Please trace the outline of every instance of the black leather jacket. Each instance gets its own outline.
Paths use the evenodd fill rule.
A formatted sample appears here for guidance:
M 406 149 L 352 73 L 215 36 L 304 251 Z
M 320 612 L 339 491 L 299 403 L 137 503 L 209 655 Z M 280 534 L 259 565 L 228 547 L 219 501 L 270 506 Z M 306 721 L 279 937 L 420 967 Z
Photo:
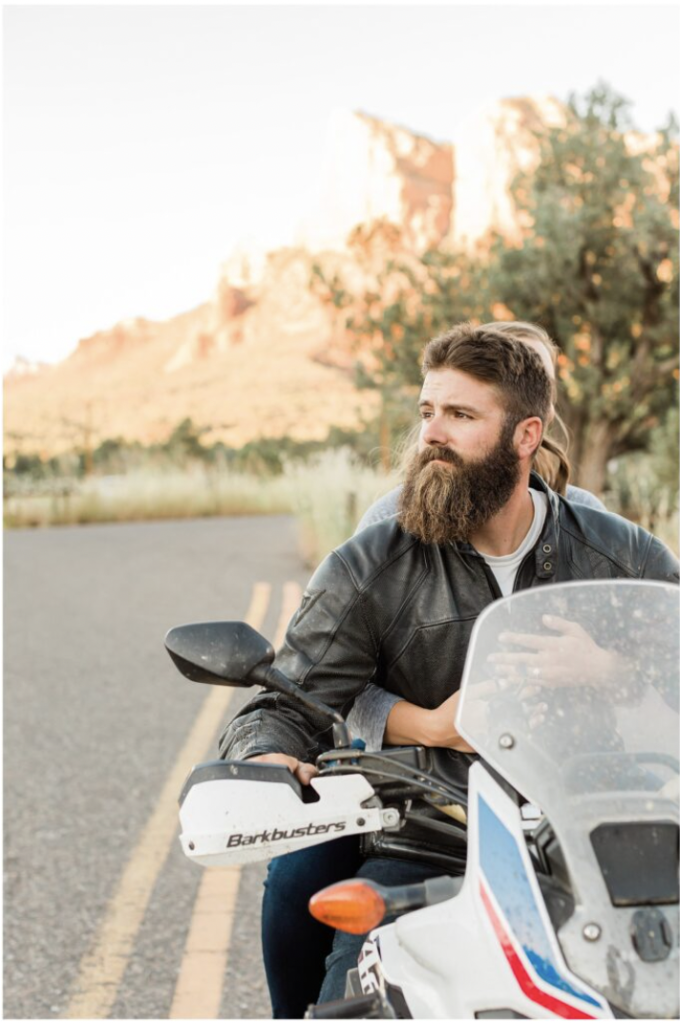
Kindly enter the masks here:
M 501 596 L 495 578 L 481 556 L 469 544 L 427 545 L 403 531 L 394 518 L 365 529 L 328 556 L 313 575 L 275 661 L 277 669 L 345 715 L 357 695 L 370 681 L 420 706 L 433 710 L 459 687 L 471 630 L 480 611 Z M 668 549 L 648 532 L 617 515 L 569 503 L 532 473 L 531 486 L 548 492 L 548 511 L 542 535 L 518 570 L 514 590 L 570 580 L 626 578 L 643 578 L 678 582 L 678 561 Z M 242 759 L 262 753 L 282 752 L 309 762 L 332 745 L 328 722 L 287 696 L 261 692 L 237 714 L 220 739 L 220 757 Z
M 394 517 L 365 529 L 327 557 L 312 578 L 274 663 L 283 673 L 346 716 L 354 699 L 370 681 L 420 706 L 433 709 L 459 688 L 471 631 L 480 612 L 501 595 L 495 578 L 481 556 L 468 544 L 426 545 L 402 530 Z M 514 590 L 563 581 L 587 579 L 644 578 L 678 582 L 678 562 L 669 550 L 648 532 L 617 515 L 570 503 L 548 489 L 541 479 L 532 474 L 531 485 L 548 493 L 548 510 L 541 538 L 519 567 Z M 264 753 L 283 752 L 308 762 L 333 745 L 328 722 L 287 696 L 263 692 L 248 703 L 235 717 L 220 739 L 220 757 L 242 759 Z M 447 841 L 421 824 L 409 822 L 397 833 L 383 832 L 363 837 L 365 854 L 425 859 L 456 875 L 465 870 L 465 843 Z M 448 750 L 432 750 L 437 773 L 466 786 L 469 763 L 477 757 Z

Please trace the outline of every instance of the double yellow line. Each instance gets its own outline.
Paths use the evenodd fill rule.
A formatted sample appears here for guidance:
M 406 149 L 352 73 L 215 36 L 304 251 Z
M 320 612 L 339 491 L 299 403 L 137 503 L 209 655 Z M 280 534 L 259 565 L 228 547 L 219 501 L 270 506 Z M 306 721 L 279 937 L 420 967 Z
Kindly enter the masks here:
M 177 834 L 177 798 L 190 766 L 209 757 L 217 729 L 221 726 L 232 691 L 221 687 L 210 691 L 165 783 L 156 806 L 131 855 L 90 950 L 82 959 L 67 1010 L 61 1016 L 66 1019 L 105 1019 L 113 1007 L 155 884 Z M 169 1019 L 215 1018 L 219 1011 L 241 869 L 235 867 L 206 870 L 199 887 Z M 257 629 L 261 629 L 271 598 L 271 583 L 255 583 L 245 621 Z M 274 642 L 275 648 L 280 645 L 287 625 L 300 600 L 301 592 L 297 582 L 284 583 L 282 608 Z

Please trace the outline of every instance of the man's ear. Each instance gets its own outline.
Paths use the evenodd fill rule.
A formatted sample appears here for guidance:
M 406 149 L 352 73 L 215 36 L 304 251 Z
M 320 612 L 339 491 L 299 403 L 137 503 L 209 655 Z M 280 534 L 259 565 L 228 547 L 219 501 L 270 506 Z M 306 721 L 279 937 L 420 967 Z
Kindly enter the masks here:
M 531 417 L 519 422 L 515 429 L 514 438 L 515 448 L 520 459 L 525 458 L 531 458 L 540 445 L 543 434 L 543 421 L 538 417 Z

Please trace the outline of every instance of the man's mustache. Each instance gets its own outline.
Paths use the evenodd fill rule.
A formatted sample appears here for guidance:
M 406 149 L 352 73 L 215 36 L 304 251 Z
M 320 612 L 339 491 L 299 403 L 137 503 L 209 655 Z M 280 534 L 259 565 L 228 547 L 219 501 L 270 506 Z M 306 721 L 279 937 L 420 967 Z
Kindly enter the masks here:
M 418 456 L 418 467 L 422 468 L 433 461 L 443 461 L 460 468 L 465 465 L 464 461 L 459 454 L 449 448 L 432 445 L 422 450 Z

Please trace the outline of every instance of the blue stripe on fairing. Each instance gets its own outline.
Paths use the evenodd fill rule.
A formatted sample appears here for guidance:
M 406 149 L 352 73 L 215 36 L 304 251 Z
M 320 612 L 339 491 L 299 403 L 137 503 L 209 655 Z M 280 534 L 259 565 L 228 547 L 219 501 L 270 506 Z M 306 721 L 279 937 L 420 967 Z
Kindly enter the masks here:
M 538 909 L 535 899 L 515 838 L 480 795 L 479 806 L 480 864 L 495 898 L 514 936 L 520 943 L 533 968 L 542 980 L 560 990 L 600 1008 L 604 1005 L 588 994 L 574 987 L 562 977 L 554 961 L 554 956 L 550 941 Z

